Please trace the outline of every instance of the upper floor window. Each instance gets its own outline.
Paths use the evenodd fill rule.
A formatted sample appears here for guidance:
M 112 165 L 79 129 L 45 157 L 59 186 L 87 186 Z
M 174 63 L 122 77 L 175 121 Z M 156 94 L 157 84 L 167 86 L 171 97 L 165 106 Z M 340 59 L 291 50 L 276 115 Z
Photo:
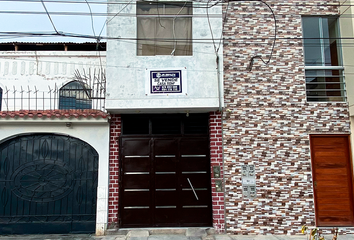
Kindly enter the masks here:
M 59 109 L 91 109 L 92 107 L 91 94 L 91 89 L 84 83 L 77 81 L 73 81 L 63 86 L 59 91 Z
M 304 51 L 306 78 L 306 84 L 307 100 L 314 102 L 341 101 L 345 101 L 345 89 L 343 73 L 343 69 L 339 45 L 339 29 L 338 22 L 336 17 L 303 17 L 302 20 L 304 44 Z
M 192 2 L 137 2 L 137 55 L 142 56 L 169 55 L 181 56 L 192 55 Z

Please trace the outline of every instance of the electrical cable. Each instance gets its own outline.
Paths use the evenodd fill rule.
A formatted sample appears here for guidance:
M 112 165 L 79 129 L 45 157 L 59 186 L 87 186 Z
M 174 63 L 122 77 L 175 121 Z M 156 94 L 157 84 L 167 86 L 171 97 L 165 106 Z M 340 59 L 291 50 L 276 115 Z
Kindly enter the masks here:
M 58 33 L 44 32 L 10 32 L 4 31 L 6 32 L 0 32 L 0 35 L 6 36 L 33 37 L 49 37 L 58 36 Z M 315 38 L 293 37 L 277 37 L 277 41 L 284 40 L 288 40 L 292 41 L 297 40 L 302 44 L 301 40 L 316 40 L 320 39 L 327 40 L 354 40 L 354 37 L 342 37 L 320 38 Z M 244 44 L 248 44 L 252 43 L 260 45 L 261 44 L 268 44 L 263 42 L 254 43 L 254 41 L 260 41 L 269 40 L 269 37 L 248 37 L 240 38 L 228 37 L 224 37 L 224 40 L 240 41 Z M 170 42 L 175 40 L 173 38 L 167 39 L 162 39 L 148 38 L 150 39 L 142 38 L 144 39 L 136 38 L 112 37 L 103 36 L 101 39 L 114 40 L 129 40 L 133 41 L 140 40 L 152 40 Z M 60 32 L 60 36 L 71 37 L 82 37 L 88 39 L 92 39 L 96 40 L 97 36 L 73 33 Z M 192 43 L 205 43 L 205 41 L 209 41 L 213 42 L 211 38 L 205 39 L 207 38 L 199 38 L 201 39 L 194 38 Z M 347 45 L 347 43 L 340 43 L 344 45 Z M 317 47 L 322 45 L 316 44 Z
M 274 38 L 272 46 L 271 52 L 267 61 L 266 61 L 259 55 L 252 56 L 250 60 L 249 64 L 247 68 L 250 71 L 252 71 L 252 69 L 254 62 L 255 59 L 259 59 L 266 65 L 268 65 L 270 62 L 274 51 L 275 45 L 277 38 L 277 22 L 275 14 L 273 10 L 270 6 L 269 4 L 262 0 L 228 0 L 232 2 L 251 1 L 255 1 L 260 2 L 264 4 L 268 7 L 271 12 L 274 19 Z
M 86 2 L 90 12 L 91 18 L 91 25 L 94 37 L 95 35 L 96 37 L 94 26 L 94 22 L 92 10 L 90 5 L 88 1 L 86 0 L 84 1 Z
M 219 50 L 223 39 L 224 27 L 225 29 L 225 24 L 227 21 L 227 16 L 230 2 L 229 0 L 227 3 L 226 9 L 224 14 L 225 14 L 223 21 L 221 35 L 219 40 L 219 44 L 217 50 L 218 52 Z
M 50 12 L 51 15 L 70 16 L 90 16 L 103 17 L 107 17 L 114 16 L 112 17 L 117 17 L 118 15 L 124 17 L 136 17 L 136 14 L 130 13 L 119 14 L 116 16 L 116 13 L 98 13 L 92 12 L 92 15 L 91 13 L 83 12 L 70 12 L 60 11 L 56 11 L 54 12 Z M 46 12 L 38 11 L 18 11 L 0 10 L 0 14 L 16 14 L 39 15 L 47 15 L 47 13 Z M 204 14 L 195 14 L 194 17 L 199 18 L 204 18 L 207 16 Z M 216 15 L 214 15 L 214 17 L 219 17 Z M 191 7 L 194 8 L 196 7 Z
M 31 58 L 24 58 L 20 57 L 15 59 L 17 60 L 16 61 L 34 62 L 37 63 L 64 63 L 70 65 L 77 65 L 77 62 L 58 61 L 42 60 L 39 58 L 38 60 Z M 215 73 L 216 71 L 217 70 L 212 70 L 209 68 L 205 69 L 188 69 L 185 71 L 190 72 L 206 72 Z M 101 67 L 101 63 L 97 64 L 91 63 L 93 62 L 89 62 L 87 63 L 83 63 L 79 65 L 82 66 L 86 66 L 97 67 Z M 119 68 L 126 69 L 127 67 L 128 66 L 111 65 L 107 64 L 106 66 L 112 68 Z M 146 69 L 146 67 L 139 67 L 129 66 L 129 68 L 135 69 L 138 71 L 145 71 Z M 14 61 L 13 56 L 11 56 L 11 61 Z
M 173 26 L 172 28 L 173 32 L 174 44 L 174 48 L 170 55 L 174 55 L 174 54 L 176 50 L 177 42 L 175 34 L 175 21 L 176 19 L 184 8 L 186 6 L 187 2 L 187 0 L 182 7 L 173 19 Z
M 102 27 L 102 28 L 98 37 L 100 37 L 102 33 L 105 26 L 117 16 L 128 6 L 130 5 L 133 0 L 130 0 L 125 6 L 110 19 L 105 21 L 105 22 Z
M 302 2 L 303 3 L 299 2 L 282 3 L 282 5 L 289 6 L 289 5 L 302 6 L 354 6 L 354 4 L 351 4 L 351 1 L 345 1 L 345 3 L 341 4 L 340 2 L 336 3 L 332 3 L 328 1 L 324 1 L 315 3 L 306 2 L 304 1 Z M 53 3 L 82 3 L 82 1 L 68 0 L 44 0 L 44 2 Z M 96 0 L 96 1 L 93 0 L 89 3 L 96 4 L 126 4 L 126 2 L 122 1 L 109 2 L 107 1 L 100 1 Z M 41 0 L 0 0 L 0 2 L 41 2 Z M 197 2 L 206 3 L 201 1 L 193 0 L 193 2 Z
M 212 40 L 215 53 L 217 56 L 218 50 L 216 48 L 216 46 L 214 38 L 212 29 L 210 21 L 208 8 L 206 10 L 207 17 L 209 28 L 211 35 Z M 208 4 L 213 0 L 208 0 L 207 5 L 208 6 Z
M 41 0 L 41 2 L 45 10 L 46 14 L 47 14 L 50 21 L 54 29 L 57 34 L 60 34 L 57 30 L 54 23 L 53 22 L 51 17 L 46 7 L 44 2 L 42 1 L 44 0 Z
M 159 7 L 157 3 L 156 6 L 156 8 L 158 16 L 159 24 L 162 28 L 164 28 L 166 27 L 161 24 L 161 20 L 159 11 Z

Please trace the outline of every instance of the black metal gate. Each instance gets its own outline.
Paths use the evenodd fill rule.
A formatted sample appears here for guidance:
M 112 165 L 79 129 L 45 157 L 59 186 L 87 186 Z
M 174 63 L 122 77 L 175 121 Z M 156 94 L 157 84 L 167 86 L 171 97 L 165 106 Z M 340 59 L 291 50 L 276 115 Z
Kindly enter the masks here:
M 0 144 L 0 234 L 24 234 L 47 233 L 90 233 L 95 232 L 98 165 L 98 154 L 90 145 L 78 139 L 67 136 L 52 134 L 33 134 L 17 136 Z
M 187 118 L 183 115 L 174 115 L 130 116 L 123 117 L 123 135 L 120 140 L 120 161 L 120 227 L 176 227 L 199 226 L 212 226 L 212 211 L 211 196 L 209 142 L 208 129 L 208 118 L 204 115 L 195 115 Z M 137 128 L 133 126 L 133 122 L 138 122 Z M 144 124 L 148 129 L 144 130 Z M 131 130 L 128 125 L 132 125 Z

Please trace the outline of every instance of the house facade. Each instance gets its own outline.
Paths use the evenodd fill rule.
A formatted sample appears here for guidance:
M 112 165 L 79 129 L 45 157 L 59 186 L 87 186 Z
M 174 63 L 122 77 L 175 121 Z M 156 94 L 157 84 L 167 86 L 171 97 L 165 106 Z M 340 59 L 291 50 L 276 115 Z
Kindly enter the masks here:
M 97 53 L 96 44 L 44 43 L 5 43 L 0 45 L 0 93 L 1 101 L 0 124 L 0 183 L 1 193 L 0 234 L 27 234 L 44 233 L 95 232 L 97 226 L 105 225 L 107 217 L 108 179 L 109 114 L 104 111 L 104 102 L 105 80 L 103 76 L 105 68 L 105 51 Z
M 350 24 L 343 14 L 351 10 L 339 1 L 239 1 L 223 3 L 198 1 L 123 1 L 110 0 L 108 6 L 107 33 L 107 53 L 89 45 L 53 44 L 64 49 L 46 49 L 37 44 L 4 45 L 0 60 L 0 108 L 0 168 L 1 214 L 0 233 L 31 233 L 32 228 L 39 232 L 94 232 L 101 236 L 108 228 L 144 228 L 199 227 L 214 228 L 216 232 L 250 235 L 280 234 L 297 235 L 303 225 L 320 227 L 322 233 L 330 233 L 333 227 L 338 227 L 340 234 L 354 234 L 353 187 L 353 167 L 351 157 L 350 103 L 351 69 L 350 51 L 344 48 L 343 36 L 352 37 Z
M 213 226 L 216 231 L 234 234 L 298 234 L 303 225 L 320 227 L 324 233 L 330 232 L 331 227 L 340 227 L 340 233 L 353 233 L 353 179 L 350 144 L 350 123 L 344 75 L 343 53 L 341 47 L 339 21 L 340 8 L 338 1 L 306 1 L 229 2 L 222 5 L 203 2 L 190 3 L 174 1 L 158 2 L 129 2 L 120 5 L 112 1 L 107 10 L 113 17 L 109 18 L 107 58 L 107 110 L 112 113 L 110 156 L 110 189 L 108 223 L 120 227 L 164 227 Z M 202 131 L 207 121 L 209 130 Z M 185 26 L 183 32 L 178 24 Z M 219 46 L 222 31 L 223 39 Z
M 224 76 L 225 106 L 223 127 L 226 226 L 227 232 L 238 234 L 246 233 L 263 234 L 297 234 L 302 225 L 325 227 L 341 227 L 342 232 L 352 232 L 353 218 L 352 167 L 348 140 L 350 132 L 348 105 L 345 100 L 342 54 L 338 24 L 339 1 L 309 1 L 305 3 L 297 1 L 268 2 L 276 16 L 277 37 L 271 62 L 265 65 L 259 60 L 250 72 L 245 69 L 251 56 L 258 55 L 267 60 L 271 53 L 275 25 L 267 6 L 260 3 L 234 2 L 229 5 L 229 16 L 225 24 L 224 39 Z M 253 199 L 243 197 L 242 187 L 244 186 L 243 170 L 245 166 L 254 166 L 256 178 L 256 195 Z

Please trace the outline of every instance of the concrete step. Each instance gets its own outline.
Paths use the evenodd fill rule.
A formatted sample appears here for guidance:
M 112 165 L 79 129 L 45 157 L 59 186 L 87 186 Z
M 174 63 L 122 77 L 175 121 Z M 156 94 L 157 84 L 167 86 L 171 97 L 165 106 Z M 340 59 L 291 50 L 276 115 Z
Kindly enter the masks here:
M 209 235 L 215 234 L 215 230 L 212 228 L 143 228 L 141 229 L 108 229 L 106 232 L 106 236 L 113 235 L 117 236 L 120 239 L 125 239 L 123 238 L 134 240 L 138 240 L 138 238 L 142 240 L 146 238 L 158 240 L 159 239 L 164 240 L 172 237 L 176 240 L 190 239 L 205 238 Z

